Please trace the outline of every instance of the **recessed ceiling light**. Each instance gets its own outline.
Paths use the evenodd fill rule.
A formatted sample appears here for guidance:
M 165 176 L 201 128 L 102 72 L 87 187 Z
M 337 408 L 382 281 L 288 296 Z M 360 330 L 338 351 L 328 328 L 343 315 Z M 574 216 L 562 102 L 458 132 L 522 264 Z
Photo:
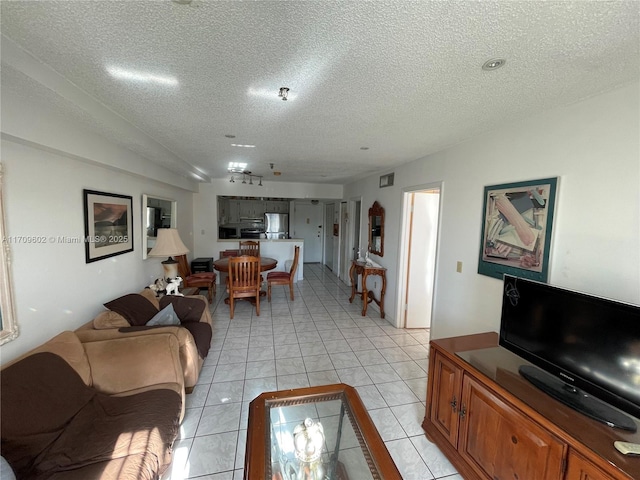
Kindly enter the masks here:
M 241 144 L 237 144 L 233 143 L 230 145 L 235 147 L 250 148 L 255 148 L 255 145 Z
M 506 62 L 506 60 L 501 58 L 496 58 L 488 60 L 482 65 L 482 70 L 489 71 L 495 70 L 502 67 Z
M 151 73 L 125 69 L 117 67 L 108 67 L 107 70 L 109 74 L 116 78 L 141 83 L 153 83 L 170 86 L 177 86 L 179 82 L 175 77 L 162 75 L 153 74 Z
M 228 166 L 228 170 L 229 172 L 240 173 L 244 172 L 247 166 L 247 164 L 246 163 L 234 162 L 229 162 Z

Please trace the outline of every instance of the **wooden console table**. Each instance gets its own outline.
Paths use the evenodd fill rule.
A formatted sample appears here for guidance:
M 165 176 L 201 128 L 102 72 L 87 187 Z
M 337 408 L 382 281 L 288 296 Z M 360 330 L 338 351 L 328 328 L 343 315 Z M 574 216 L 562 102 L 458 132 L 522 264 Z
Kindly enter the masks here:
M 640 458 L 620 454 L 613 446 L 615 440 L 640 443 L 640 431 L 632 432 L 609 427 L 575 411 L 554 399 L 532 385 L 518 373 L 518 366 L 529 363 L 498 345 L 497 332 L 433 340 L 430 342 L 427 405 L 423 428 L 428 436 L 442 451 L 465 479 L 474 480 L 503 479 L 538 480 L 622 480 L 640 479 Z M 640 418 L 636 422 L 640 428 Z
M 381 318 L 385 318 L 384 307 L 384 297 L 386 289 L 386 268 L 380 267 L 368 266 L 365 262 L 352 261 L 352 265 L 350 269 L 349 274 L 352 284 L 352 293 L 349 300 L 351 304 L 356 294 L 360 294 L 363 302 L 362 316 L 366 315 L 368 304 L 374 300 L 380 309 Z M 381 277 L 382 285 L 381 284 L 380 301 L 376 299 L 373 292 L 367 290 L 366 280 L 369 275 Z M 362 288 L 362 292 L 357 292 L 358 276 L 361 276 Z

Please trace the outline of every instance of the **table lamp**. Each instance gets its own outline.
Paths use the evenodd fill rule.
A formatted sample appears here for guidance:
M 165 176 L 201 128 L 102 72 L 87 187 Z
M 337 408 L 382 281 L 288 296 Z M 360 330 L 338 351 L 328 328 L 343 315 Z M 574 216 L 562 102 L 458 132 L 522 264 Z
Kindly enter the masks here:
M 178 262 L 172 258 L 172 256 L 185 255 L 189 250 L 182 241 L 177 230 L 173 228 L 160 228 L 157 232 L 157 239 L 155 245 L 148 254 L 148 256 L 157 257 L 169 257 L 162 263 L 164 271 L 164 279 L 170 279 L 178 276 Z

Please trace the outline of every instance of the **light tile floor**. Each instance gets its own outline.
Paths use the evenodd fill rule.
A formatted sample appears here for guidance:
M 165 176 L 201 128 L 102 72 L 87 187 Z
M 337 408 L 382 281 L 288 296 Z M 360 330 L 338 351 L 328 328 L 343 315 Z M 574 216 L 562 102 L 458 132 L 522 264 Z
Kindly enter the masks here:
M 234 320 L 229 320 L 229 307 L 222 302 L 224 292 L 219 293 L 212 306 L 213 328 L 212 346 L 193 393 L 187 396 L 186 413 L 175 448 L 173 464 L 162 480 L 179 480 L 189 478 L 216 480 L 242 480 L 249 402 L 261 392 L 342 382 L 356 388 L 398 468 L 405 480 L 423 480 L 434 479 L 463 480 L 435 445 L 427 440 L 421 427 L 425 409 L 429 331 L 395 329 L 371 307 L 366 317 L 361 316 L 361 301 L 357 298 L 352 305 L 348 300 L 351 290 L 321 264 L 304 264 L 305 279 L 295 286 L 295 301 L 289 302 L 288 287 L 274 287 L 272 303 L 261 301 L 261 315 L 256 316 L 254 307 L 244 301 L 237 302 Z

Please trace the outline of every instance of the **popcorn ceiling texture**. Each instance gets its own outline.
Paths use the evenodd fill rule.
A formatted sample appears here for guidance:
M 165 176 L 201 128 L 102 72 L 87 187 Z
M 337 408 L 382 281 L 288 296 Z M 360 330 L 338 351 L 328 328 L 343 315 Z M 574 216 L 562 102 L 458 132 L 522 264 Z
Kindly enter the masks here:
M 213 2 L 194 0 L 190 6 L 168 1 L 85 2 L 68 0 L 42 2 L 1 2 L 2 33 L 71 82 L 110 110 L 107 116 L 99 119 L 92 108 L 61 97 L 55 87 L 22 78 L 30 73 L 7 70 L 3 53 L 2 88 L 42 102 L 139 154 L 182 173 L 186 164 L 198 167 L 212 177 L 224 177 L 228 161 L 246 161 L 253 173 L 269 175 L 270 161 L 285 173 L 277 180 L 340 183 L 416 159 L 495 128 L 560 105 L 566 105 L 638 79 L 640 68 L 639 2 L 406 2 Z M 178 87 L 138 84 L 112 78 L 105 70 L 111 66 L 176 77 Z M 480 66 L 493 56 L 507 58 L 506 66 L 494 72 L 481 71 Z M 235 143 L 256 144 L 255 150 L 231 148 L 227 133 L 236 134 Z M 276 95 L 280 86 L 290 87 L 290 101 L 282 102 Z M 123 128 L 122 118 L 136 128 Z M 120 123 L 107 119 L 116 115 Z

